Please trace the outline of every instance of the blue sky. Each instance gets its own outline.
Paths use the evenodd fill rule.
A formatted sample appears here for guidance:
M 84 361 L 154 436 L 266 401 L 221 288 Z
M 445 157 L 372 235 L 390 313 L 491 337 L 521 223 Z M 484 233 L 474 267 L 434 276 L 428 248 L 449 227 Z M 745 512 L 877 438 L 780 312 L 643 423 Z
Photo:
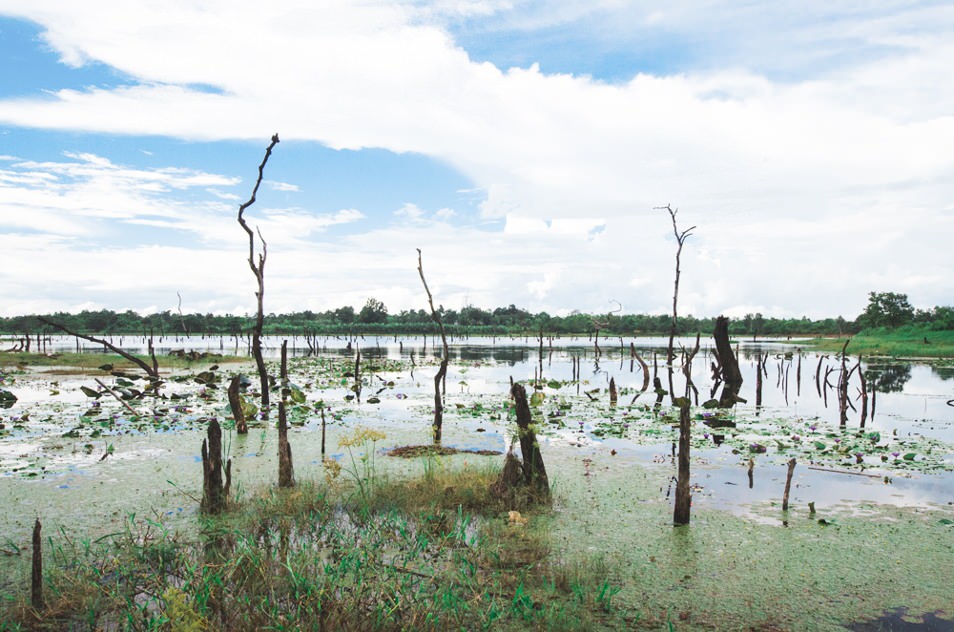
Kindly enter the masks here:
M 247 244 L 234 216 L 248 195 L 271 133 L 281 134 L 256 203 L 247 213 L 268 243 L 266 311 L 323 310 L 379 298 L 393 311 L 426 307 L 416 272 L 418 246 L 437 300 L 449 307 L 517 305 L 553 313 L 608 311 L 619 301 L 627 312 L 666 312 L 671 302 L 673 239 L 668 216 L 652 207 L 673 204 L 682 226 L 698 225 L 684 250 L 681 311 L 698 315 L 856 316 L 872 290 L 905 292 L 920 308 L 950 303 L 954 292 L 948 243 L 954 231 L 954 97 L 954 9 L 941 2 L 686 2 L 674 7 L 629 0 L 547 2 L 488 0 L 373 2 L 167 2 L 86 3 L 0 0 L 0 247 L 8 264 L 0 268 L 0 314 L 107 307 L 143 311 L 175 309 L 180 293 L 185 311 L 244 313 L 254 309 L 253 280 L 244 261 Z

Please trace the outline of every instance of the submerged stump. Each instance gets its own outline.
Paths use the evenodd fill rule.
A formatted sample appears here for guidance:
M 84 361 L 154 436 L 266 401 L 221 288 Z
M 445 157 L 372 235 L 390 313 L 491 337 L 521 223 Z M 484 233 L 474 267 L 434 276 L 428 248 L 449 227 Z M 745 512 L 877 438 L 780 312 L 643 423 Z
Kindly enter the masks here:
M 203 440 L 201 452 L 203 469 L 203 495 L 201 503 L 201 509 L 204 513 L 215 514 L 221 513 L 225 509 L 231 481 L 231 459 L 229 459 L 224 469 L 225 479 L 223 484 L 222 450 L 221 445 L 221 429 L 216 419 L 212 418 L 207 433 L 207 439 Z
M 278 474 L 278 486 L 284 488 L 292 487 L 295 485 L 293 469 L 292 454 L 287 435 L 288 428 L 285 405 L 285 401 L 279 402 L 278 443 L 279 473 Z

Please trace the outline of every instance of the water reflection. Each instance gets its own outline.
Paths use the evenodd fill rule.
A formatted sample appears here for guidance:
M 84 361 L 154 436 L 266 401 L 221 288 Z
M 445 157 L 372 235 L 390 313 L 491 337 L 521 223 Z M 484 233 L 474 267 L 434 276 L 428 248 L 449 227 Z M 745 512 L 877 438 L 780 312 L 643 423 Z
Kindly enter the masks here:
M 882 393 L 898 393 L 903 392 L 905 384 L 911 379 L 911 364 L 877 364 L 868 366 L 864 373 L 866 380 L 871 387 Z

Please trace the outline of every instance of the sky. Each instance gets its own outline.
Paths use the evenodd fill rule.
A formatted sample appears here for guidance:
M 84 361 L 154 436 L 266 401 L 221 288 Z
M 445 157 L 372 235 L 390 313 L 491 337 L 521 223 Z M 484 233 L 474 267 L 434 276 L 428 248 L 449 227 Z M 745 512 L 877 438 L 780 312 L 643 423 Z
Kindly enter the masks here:
M 919 309 L 951 304 L 954 293 L 954 4 L 916 1 L 715 0 L 662 3 L 639 0 L 277 0 L 267 3 L 244 0 L 0 0 L 0 316 L 97 309 L 245 314 L 255 312 L 255 280 L 247 264 L 248 239 L 236 220 L 239 205 L 250 197 L 270 136 L 280 134 L 255 202 L 244 216 L 266 241 L 265 312 L 320 311 L 381 299 L 391 312 L 428 308 L 417 270 L 417 247 L 436 303 L 448 308 L 518 306 L 536 313 L 670 312 L 677 245 L 666 205 L 676 210 L 679 231 L 695 226 L 682 248 L 679 313 L 698 316 L 857 317 L 872 291 L 902 292 Z

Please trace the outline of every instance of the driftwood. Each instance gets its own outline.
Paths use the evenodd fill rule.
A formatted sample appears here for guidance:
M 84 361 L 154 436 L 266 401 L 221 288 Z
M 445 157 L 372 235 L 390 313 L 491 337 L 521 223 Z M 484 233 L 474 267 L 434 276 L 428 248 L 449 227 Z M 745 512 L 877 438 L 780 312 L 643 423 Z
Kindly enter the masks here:
M 94 378 L 95 382 L 101 386 L 107 392 L 123 405 L 133 416 L 138 417 L 140 413 L 138 413 L 112 389 L 100 380 L 98 378 Z

